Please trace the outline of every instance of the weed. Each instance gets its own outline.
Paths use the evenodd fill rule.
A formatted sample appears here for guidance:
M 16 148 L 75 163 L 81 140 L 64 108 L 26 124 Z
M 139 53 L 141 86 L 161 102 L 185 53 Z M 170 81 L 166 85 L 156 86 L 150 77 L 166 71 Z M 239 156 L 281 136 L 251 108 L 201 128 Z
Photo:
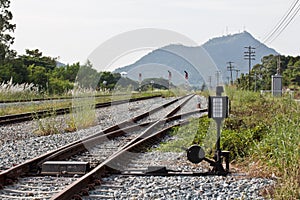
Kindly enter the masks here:
M 165 152 L 181 152 L 184 150 L 182 149 L 187 149 L 193 143 L 195 135 L 198 130 L 198 127 L 199 119 L 192 119 L 189 124 L 181 127 L 174 127 L 170 133 L 173 137 L 172 136 L 172 140 L 167 140 L 169 141 L 160 144 L 158 148 L 157 148 L 154 150 Z
M 56 134 L 60 133 L 60 124 L 58 124 L 56 119 L 56 115 L 55 111 L 51 111 L 53 112 L 48 113 L 49 116 L 44 118 L 35 117 L 35 121 L 37 122 L 38 128 L 34 133 L 40 136 L 45 136 L 49 135 Z
M 226 119 L 224 127 L 225 128 L 222 132 L 221 144 L 223 149 L 231 151 L 231 157 L 235 159 L 246 160 L 256 163 L 255 168 L 260 171 L 260 174 L 264 174 L 275 175 L 279 177 L 277 185 L 273 188 L 271 193 L 273 198 L 278 199 L 299 199 L 300 195 L 300 178 L 299 174 L 300 158 L 300 142 L 299 126 L 300 122 L 299 107 L 295 101 L 289 97 L 275 98 L 268 96 L 263 96 L 257 93 L 246 91 L 231 91 L 232 105 L 231 118 Z

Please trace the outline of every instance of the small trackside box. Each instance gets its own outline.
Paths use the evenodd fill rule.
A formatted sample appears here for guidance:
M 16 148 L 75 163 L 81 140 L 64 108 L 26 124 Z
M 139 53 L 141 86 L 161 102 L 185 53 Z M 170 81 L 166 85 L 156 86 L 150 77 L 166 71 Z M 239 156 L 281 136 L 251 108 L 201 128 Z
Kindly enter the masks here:
M 86 174 L 86 173 L 89 169 L 89 164 L 88 162 L 68 161 L 47 161 L 42 164 L 42 169 L 41 174 L 46 175 L 58 175 L 56 174 L 65 175 L 76 175 L 74 174 L 81 175 Z

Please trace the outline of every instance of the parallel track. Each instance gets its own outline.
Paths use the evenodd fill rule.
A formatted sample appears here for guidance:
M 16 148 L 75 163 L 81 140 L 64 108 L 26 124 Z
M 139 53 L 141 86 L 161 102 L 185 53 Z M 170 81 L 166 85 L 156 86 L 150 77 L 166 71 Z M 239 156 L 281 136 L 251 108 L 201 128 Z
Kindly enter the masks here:
M 0 125 L 3 125 L 16 123 L 33 120 L 37 118 L 43 118 L 49 116 L 53 113 L 55 113 L 55 115 L 61 115 L 70 113 L 74 108 L 66 107 L 68 108 L 51 109 L 38 111 L 34 112 L 30 112 L 12 115 L 10 115 L 0 116 Z M 162 95 L 158 95 L 154 96 L 148 97 L 143 97 L 139 98 L 122 100 L 115 101 L 103 103 L 99 103 L 95 104 L 95 109 L 100 108 L 123 104 L 125 103 L 139 101 L 148 99 L 153 98 L 159 97 Z

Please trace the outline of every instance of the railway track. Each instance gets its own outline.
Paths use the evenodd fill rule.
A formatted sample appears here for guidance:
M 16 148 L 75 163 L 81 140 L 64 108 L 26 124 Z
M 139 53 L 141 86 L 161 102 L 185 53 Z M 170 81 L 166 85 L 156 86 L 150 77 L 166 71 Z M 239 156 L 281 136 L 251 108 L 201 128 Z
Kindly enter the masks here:
M 0 197 L 5 199 L 70 199 L 79 192 L 81 195 L 85 193 L 87 187 L 93 188 L 93 186 L 106 171 L 111 168 L 120 169 L 125 162 L 124 159 L 130 161 L 122 152 L 136 151 L 152 144 L 164 135 L 169 130 L 173 127 L 187 122 L 182 119 L 188 116 L 205 112 L 206 110 L 198 110 L 178 115 L 174 115 L 194 96 L 189 96 L 176 99 L 156 108 L 106 129 L 82 140 L 74 142 L 49 153 L 45 154 L 5 171 L 0 173 Z M 88 173 L 82 176 L 80 175 L 68 174 L 68 170 L 64 171 L 56 172 L 57 177 L 41 176 L 41 172 L 45 174 L 43 171 L 43 164 L 53 161 L 62 161 L 88 163 L 89 167 Z M 70 175 L 73 177 L 63 177 L 60 175 Z M 154 115 L 159 113 L 160 117 Z M 162 117 L 162 112 L 165 112 Z
M 25 102 L 23 103 L 42 102 L 46 101 L 61 100 L 71 100 L 75 97 L 71 96 L 67 96 L 65 97 L 50 97 L 40 98 L 24 99 L 8 100 L 10 99 L 4 100 L 0 100 L 0 104 L 13 103 L 20 103 Z M 117 93 L 112 94 L 106 94 L 91 96 L 79 96 L 75 98 L 82 98 L 93 97 L 100 98 L 104 97 L 119 96 L 126 95 L 126 93 Z
M 51 109 L 38 111 L 34 112 L 30 112 L 18 114 L 10 115 L 0 116 L 0 125 L 4 125 L 22 122 L 26 121 L 30 121 L 36 119 L 42 118 L 50 116 L 54 113 L 56 114 L 54 115 L 62 115 L 70 113 L 75 108 L 65 107 L 67 108 Z M 99 103 L 95 104 L 95 109 L 100 108 L 123 104 L 125 103 L 138 101 L 145 100 L 152 98 L 160 97 L 162 95 L 157 95 L 149 97 L 144 97 L 132 99 L 128 99 L 115 101 L 103 103 Z

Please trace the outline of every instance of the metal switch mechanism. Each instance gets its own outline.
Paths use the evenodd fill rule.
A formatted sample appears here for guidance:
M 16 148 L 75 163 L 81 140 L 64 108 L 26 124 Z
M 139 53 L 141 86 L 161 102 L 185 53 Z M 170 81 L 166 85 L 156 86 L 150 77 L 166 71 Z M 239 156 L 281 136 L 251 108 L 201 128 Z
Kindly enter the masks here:
M 88 162 L 66 161 L 47 161 L 42 164 L 42 169 L 41 174 L 46 175 L 58 175 L 56 174 L 63 175 L 73 175 L 77 174 L 78 175 L 82 175 L 86 173 L 89 169 L 89 164 Z
M 195 164 L 197 164 L 201 162 L 205 157 L 205 153 L 203 149 L 199 146 L 198 145 L 194 145 L 190 147 L 187 150 L 187 157 L 189 161 Z
M 222 92 L 224 92 L 224 88 L 221 86 L 217 86 L 216 91 L 216 96 L 209 96 L 208 107 L 208 117 L 213 119 L 216 123 L 217 127 L 217 134 L 216 149 L 215 153 L 214 160 L 211 160 L 207 158 L 205 158 L 205 152 L 200 146 L 196 145 L 191 146 L 187 151 L 187 156 L 188 160 L 195 164 L 199 163 L 203 160 L 204 160 L 209 163 L 213 168 L 212 172 L 215 174 L 220 175 L 225 175 L 229 173 L 229 152 L 227 151 L 222 151 L 220 147 L 221 128 L 221 124 L 223 120 L 229 116 L 229 100 L 227 96 L 222 96 Z M 226 165 L 226 169 L 225 170 L 222 164 L 223 158 L 225 158 Z

